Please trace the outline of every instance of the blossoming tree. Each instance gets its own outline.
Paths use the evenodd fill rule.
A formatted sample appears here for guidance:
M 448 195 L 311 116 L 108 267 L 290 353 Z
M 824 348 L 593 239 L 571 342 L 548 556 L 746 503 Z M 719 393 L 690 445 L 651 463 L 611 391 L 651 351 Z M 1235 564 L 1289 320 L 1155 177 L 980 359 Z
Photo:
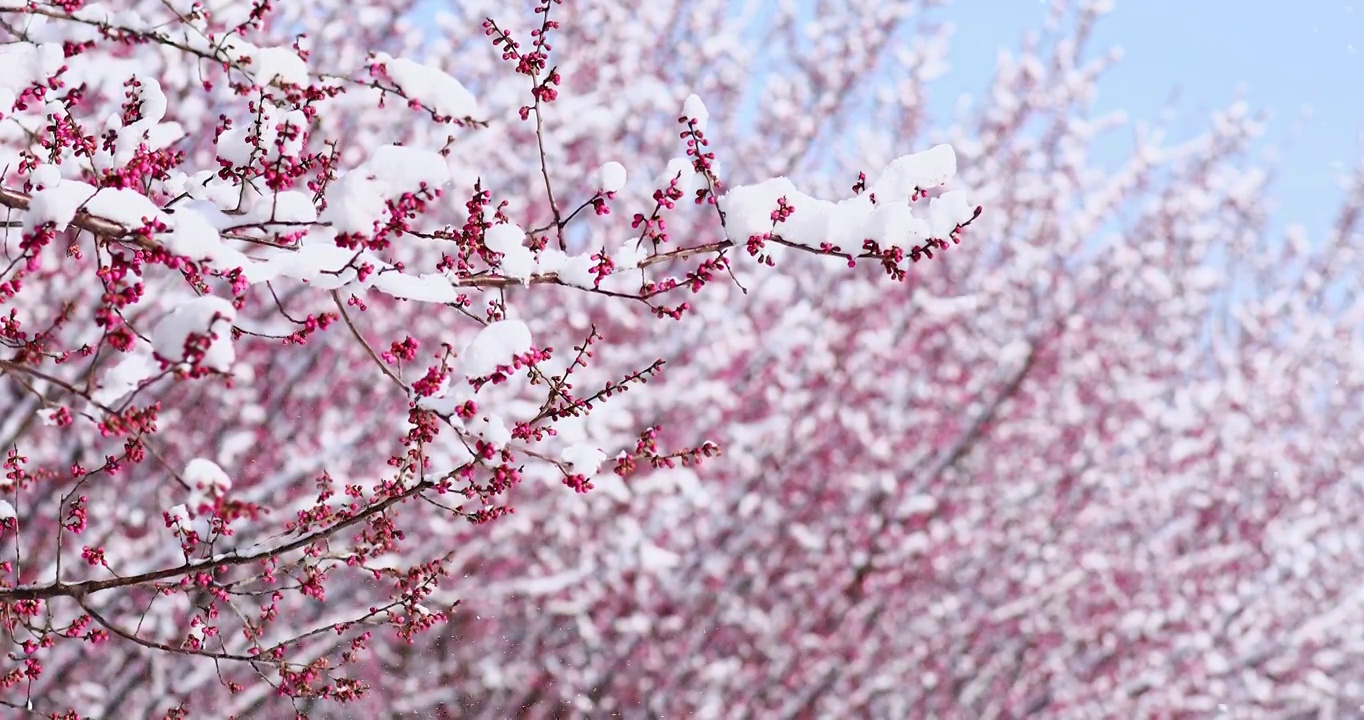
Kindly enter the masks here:
M 935 193 L 956 171 L 948 146 L 902 157 L 838 202 L 815 199 L 782 180 L 726 190 L 707 136 L 709 113 L 697 95 L 686 96 L 667 144 L 678 156 L 654 188 L 622 198 L 630 172 L 614 160 L 586 172 L 548 150 L 562 77 L 552 64 L 558 2 L 526 8 L 535 30 L 518 34 L 491 15 L 482 21 L 484 53 L 501 60 L 498 72 L 521 83 L 515 106 L 484 104 L 450 73 L 406 57 L 404 37 L 334 43 L 346 19 L 319 4 L 278 12 L 267 3 L 104 6 L 29 2 L 0 7 L 7 33 L 6 140 L 14 150 L 0 199 L 9 212 L 5 251 L 6 496 L 0 512 L 13 550 L 0 598 L 10 651 L 4 678 L 10 706 L 41 713 L 188 714 L 227 703 L 245 713 L 281 698 L 302 713 L 318 702 L 348 702 L 363 697 L 374 646 L 410 640 L 449 621 L 455 605 L 439 595 L 469 531 L 513 513 L 517 485 L 546 478 L 585 494 L 602 471 L 629 478 L 643 467 L 693 466 L 718 451 L 713 441 L 665 448 L 655 424 L 630 421 L 560 433 L 562 421 L 587 419 L 617 395 L 658 375 L 664 356 L 612 375 L 592 367 L 610 342 L 598 327 L 563 321 L 553 307 L 592 308 L 574 295 L 593 295 L 670 323 L 687 316 L 693 305 L 680 298 L 720 279 L 737 282 L 730 258 L 786 248 L 873 265 L 894 278 L 948 245 L 980 212 L 958 192 Z M 481 158 L 481 130 L 524 123 L 540 178 L 526 187 Z M 686 204 L 708 207 L 696 233 L 681 234 L 667 222 Z M 398 19 L 403 10 L 376 4 L 359 16 Z M 167 657 L 185 672 L 162 675 Z
M 458 2 L 444 15 L 404 2 L 0 2 L 3 55 L 0 203 L 9 211 L 0 289 L 5 470 L 0 601 L 7 652 L 2 703 L 41 716 L 514 715 L 1043 716 L 1302 715 L 1358 706 L 1359 649 L 1357 512 L 1362 448 L 1358 338 L 1356 181 L 1329 238 L 1266 240 L 1266 176 L 1244 156 L 1259 121 L 1239 105 L 1217 115 L 1206 135 L 1174 142 L 1139 126 L 1126 157 L 1105 163 L 1091 148 L 1126 120 L 1091 113 L 1094 86 L 1113 56 L 1086 52 L 1102 2 L 1055 3 L 1046 33 L 1001 58 L 993 86 L 941 133 L 926 132 L 925 92 L 943 66 L 947 34 L 934 2 L 762 3 Z M 969 194 L 942 188 L 958 169 Z

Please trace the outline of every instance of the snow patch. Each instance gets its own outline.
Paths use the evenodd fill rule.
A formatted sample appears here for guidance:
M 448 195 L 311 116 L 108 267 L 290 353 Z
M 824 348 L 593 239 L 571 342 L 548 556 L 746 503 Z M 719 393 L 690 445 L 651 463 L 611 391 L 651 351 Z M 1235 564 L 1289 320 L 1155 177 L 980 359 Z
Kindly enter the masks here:
M 216 493 L 221 493 L 231 489 L 232 481 L 225 471 L 214 461 L 204 458 L 196 458 L 189 461 L 185 467 L 182 474 L 185 481 L 197 487 Z
M 231 342 L 230 331 L 236 312 L 231 301 L 212 295 L 196 298 L 178 306 L 164 317 L 153 330 L 152 339 L 154 351 L 161 358 L 174 364 L 185 360 L 185 344 L 191 335 L 207 336 L 211 338 L 199 364 L 219 372 L 228 372 L 235 358 L 235 351 Z
M 627 171 L 621 163 L 613 161 L 603 164 L 598 171 L 598 181 L 601 191 L 607 193 L 617 193 L 625 187 L 627 180 Z
M 529 352 L 532 346 L 532 335 L 525 323 L 517 320 L 504 320 L 489 324 L 480 331 L 465 349 L 462 355 L 464 373 L 470 378 L 482 378 L 493 374 L 499 366 L 511 365 L 514 356 L 519 356 Z

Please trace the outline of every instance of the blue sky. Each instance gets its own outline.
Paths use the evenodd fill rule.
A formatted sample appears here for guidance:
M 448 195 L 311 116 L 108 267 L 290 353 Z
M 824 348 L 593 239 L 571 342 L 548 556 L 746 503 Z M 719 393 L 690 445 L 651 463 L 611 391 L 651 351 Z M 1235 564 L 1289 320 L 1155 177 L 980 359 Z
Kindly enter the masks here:
M 1277 150 L 1277 222 L 1299 222 L 1315 232 L 1328 227 L 1339 196 L 1339 176 L 1364 154 L 1359 135 L 1364 128 L 1364 0 L 1117 0 L 1116 9 L 1099 24 L 1092 48 L 1123 47 L 1123 61 L 1100 82 L 1099 109 L 1125 109 L 1133 119 L 1157 119 L 1175 89 L 1179 92 L 1172 129 L 1182 135 L 1205 127 L 1210 113 L 1239 98 L 1269 113 L 1269 129 L 1260 151 Z M 1040 28 L 1047 6 L 1034 0 L 956 0 L 945 14 L 956 23 L 950 74 L 934 84 L 937 98 L 984 87 L 1000 45 L 1015 47 L 1024 30 Z

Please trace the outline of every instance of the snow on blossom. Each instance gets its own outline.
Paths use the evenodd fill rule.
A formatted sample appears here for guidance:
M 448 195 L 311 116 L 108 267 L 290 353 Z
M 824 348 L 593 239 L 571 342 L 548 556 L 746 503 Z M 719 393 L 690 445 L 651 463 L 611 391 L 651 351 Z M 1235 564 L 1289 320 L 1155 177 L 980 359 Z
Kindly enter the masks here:
M 183 504 L 177 504 L 166 511 L 172 523 L 184 530 L 191 530 L 192 524 L 187 506 Z
M 16 510 L 12 504 L 5 500 L 0 500 L 0 521 L 5 521 L 17 518 Z
M 320 219 L 338 232 L 368 235 L 373 232 L 388 210 L 383 185 L 371 177 L 353 171 L 343 175 L 327 192 L 329 204 L 322 214 Z
M 184 503 L 178 503 L 166 511 L 171 523 L 170 529 L 174 536 L 180 537 L 187 535 L 191 532 L 197 533 L 200 539 L 208 539 L 212 534 L 212 526 L 207 517 L 200 515 L 192 518 L 191 507 Z
M 449 184 L 451 177 L 446 158 L 437 152 L 414 147 L 395 145 L 384 145 L 375 149 L 361 167 L 376 180 L 386 185 L 389 192 L 395 195 L 416 190 L 420 187 L 439 188 Z
M 408 98 L 417 101 L 442 115 L 457 119 L 472 118 L 480 115 L 478 104 L 473 95 L 458 80 L 441 70 L 404 58 L 396 58 L 386 53 L 377 53 L 372 60 L 372 65 L 381 65 L 389 77 Z
M 241 195 L 241 188 L 232 181 L 219 178 L 217 172 L 210 170 L 202 170 L 191 174 L 180 172 L 171 173 L 166 183 L 167 190 L 176 195 L 185 195 L 200 203 L 205 203 L 220 211 L 235 208 Z
M 593 445 L 580 443 L 566 447 L 561 454 L 562 459 L 569 464 L 571 473 L 578 474 L 591 478 L 599 472 L 602 464 L 606 461 L 607 455 L 604 451 Z
M 185 344 L 191 335 L 211 336 L 211 340 L 204 351 L 200 365 L 221 372 L 228 372 L 235 358 L 235 352 L 231 341 L 230 330 L 236 311 L 231 302 L 223 298 L 210 295 L 193 299 L 177 306 L 158 323 L 152 333 L 152 344 L 157 355 L 172 363 L 182 362 L 185 357 Z
M 113 221 L 128 227 L 139 227 L 147 222 L 163 218 L 163 214 L 159 207 L 146 196 L 132 189 L 124 188 L 103 188 L 93 195 L 83 208 L 91 214 Z M 59 188 L 67 184 L 63 183 Z
M 965 191 L 953 190 L 944 193 L 930 200 L 928 212 L 928 218 L 931 229 L 931 237 L 947 238 L 955 229 L 959 225 L 970 220 L 974 214 L 974 207 L 968 202 Z
M 498 450 L 502 450 L 512 439 L 511 432 L 502 418 L 496 414 L 474 418 L 465 422 L 465 429 L 481 438 Z
M 317 221 L 318 211 L 310 194 L 298 191 L 283 191 L 267 196 L 268 202 L 259 204 L 255 214 L 247 216 L 247 221 L 285 223 L 313 223 Z
M 544 274 L 554 273 L 562 283 L 578 288 L 591 289 L 595 287 L 595 276 L 592 271 L 597 262 L 591 258 L 591 252 L 577 255 L 570 255 L 554 248 L 547 248 L 541 251 L 537 267 L 538 272 Z
M 62 179 L 60 168 L 52 164 L 45 164 L 34 169 L 29 175 L 29 179 L 36 189 L 41 189 L 54 186 L 60 183 Z
M 706 188 L 708 184 L 706 176 L 696 171 L 693 163 L 690 159 L 683 157 L 675 157 L 670 160 L 661 174 L 656 178 L 654 183 L 655 187 L 665 188 L 675 179 L 679 189 L 688 197 L 692 196 L 699 190 Z M 720 166 L 718 162 L 713 162 L 711 166 L 714 172 L 718 175 Z
M 304 131 L 310 126 L 307 118 L 301 110 L 285 110 L 270 102 L 262 102 L 259 117 L 224 131 L 217 139 L 217 157 L 238 166 L 247 166 L 253 162 L 270 161 L 296 157 L 304 151 L 306 138 Z M 247 138 L 257 134 L 259 139 L 252 141 Z
M 536 272 L 536 261 L 533 251 L 523 244 L 525 233 L 523 229 L 511 222 L 492 226 L 484 232 L 484 242 L 489 249 L 502 255 L 499 267 L 501 274 L 514 279 L 526 281 Z
M 336 232 L 329 228 L 314 228 L 303 237 L 297 250 L 280 252 L 255 265 L 247 275 L 252 283 L 264 282 L 280 277 L 288 277 L 303 281 L 319 289 L 329 290 L 343 287 L 357 280 L 359 275 L 357 266 L 367 265 L 386 270 L 391 267 L 377 259 L 372 253 L 365 251 L 358 252 L 338 246 L 335 242 Z
M 184 480 L 194 486 L 203 488 L 212 492 L 225 492 L 231 488 L 232 482 L 227 473 L 214 461 L 204 458 L 194 458 L 187 463 L 182 473 Z
M 248 269 L 254 263 L 242 253 L 225 245 L 218 230 L 200 211 L 190 207 L 176 211 L 173 217 L 173 226 L 170 232 L 157 237 L 174 254 L 184 256 L 196 261 L 205 262 L 216 269 L 225 270 L 236 268 Z
M 685 99 L 683 106 L 682 115 L 692 120 L 697 129 L 704 132 L 708 123 L 709 113 L 704 103 L 699 96 L 692 94 Z
M 598 182 L 600 190 L 606 193 L 617 193 L 625 187 L 627 180 L 627 172 L 624 166 L 618 162 L 612 161 L 601 165 L 598 171 Z
M 418 407 L 425 410 L 429 410 L 443 416 L 453 415 L 466 401 L 473 400 L 477 402 L 479 395 L 483 388 L 476 390 L 466 383 L 454 383 L 451 378 L 447 376 L 440 384 L 436 392 L 429 396 L 421 396 L 414 393 L 412 398 Z
M 297 249 L 276 251 L 255 259 L 248 259 L 243 269 L 248 282 L 255 284 L 285 277 L 303 281 L 319 289 L 337 289 L 354 284 L 376 290 L 399 299 L 445 304 L 459 302 L 460 292 L 445 273 L 426 273 L 414 274 L 400 271 L 371 252 L 350 250 L 337 245 L 335 239 L 338 233 L 333 228 L 313 227 L 301 239 Z M 374 270 L 361 282 L 356 267 L 368 265 Z
M 950 145 L 940 144 L 925 151 L 899 157 L 892 161 L 868 189 L 883 200 L 908 198 L 917 189 L 927 189 L 944 185 L 956 175 L 957 167 L 955 151 Z
M 476 462 L 477 458 L 470 449 L 460 438 L 451 436 L 441 443 L 429 447 L 429 451 L 432 462 L 442 466 L 456 468 Z
M 960 192 L 948 192 L 930 202 L 925 218 L 916 215 L 907 202 L 916 189 L 926 189 L 946 183 L 956 171 L 955 155 L 950 146 L 940 145 L 927 151 L 895 159 L 884 171 L 868 192 L 837 202 L 815 198 L 798 190 L 789 179 L 782 177 L 732 189 L 720 199 L 721 207 L 726 213 L 728 233 L 733 240 L 741 242 L 751 236 L 774 232 L 790 243 L 813 248 L 829 243 L 847 250 L 860 248 L 864 240 L 871 239 L 884 246 L 909 247 L 918 245 L 931 238 L 944 239 L 960 224 L 970 220 L 975 211 Z M 789 218 L 774 225 L 772 215 L 782 197 L 794 209 Z
M 458 302 L 460 295 L 458 291 L 443 274 L 433 273 L 414 275 L 394 271 L 376 273 L 372 278 L 372 287 L 393 297 L 417 301 L 447 304 Z
M 343 175 L 327 192 L 328 206 L 319 219 L 341 233 L 370 234 L 387 213 L 388 201 L 394 200 L 406 193 L 415 193 L 422 189 L 437 190 L 448 184 L 451 178 L 446 159 L 438 153 L 404 146 L 388 145 L 377 148 L 364 163 Z
M 65 63 L 65 56 L 62 44 L 58 42 L 36 45 L 19 43 L 0 46 L 0 67 L 6 68 L 4 73 L 0 73 L 0 117 L 8 116 L 20 94 L 31 85 L 42 82 L 56 73 Z
M 648 258 L 650 252 L 636 239 L 628 239 L 611 256 L 615 267 L 618 271 L 634 269 L 639 267 L 641 262 Z
M 307 64 L 292 48 L 272 47 L 259 47 L 247 41 L 235 33 L 230 33 L 217 42 L 221 55 L 233 60 L 244 59 L 248 61 L 244 67 L 254 83 L 260 86 L 267 86 L 277 83 L 299 85 L 307 85 L 309 81 L 309 73 Z M 212 47 L 202 48 L 211 51 Z
M 57 231 L 64 231 L 77 213 L 98 191 L 95 187 L 83 182 L 66 180 L 56 182 L 33 193 L 30 198 L 29 211 L 24 218 L 26 232 L 47 223 L 52 223 Z
M 140 227 L 148 221 L 160 220 L 169 224 L 174 222 L 149 198 L 134 190 L 125 188 L 97 188 L 81 181 L 62 179 L 31 194 L 29 211 L 24 218 L 26 230 L 51 222 L 58 231 L 65 230 L 81 211 L 130 227 Z
M 145 343 L 141 343 L 135 351 L 127 354 L 116 365 L 104 372 L 95 391 L 91 396 L 91 400 L 98 405 L 110 406 L 138 388 L 142 382 L 155 376 L 159 371 L 158 365 L 147 350 Z
M 514 356 L 519 356 L 528 352 L 532 346 L 532 335 L 525 323 L 517 320 L 503 320 L 489 324 L 483 328 L 467 346 L 462 354 L 464 373 L 471 378 L 487 377 L 495 372 L 498 366 L 510 365 Z
M 141 148 L 152 150 L 164 149 L 185 136 L 184 128 L 177 122 L 162 122 L 169 107 L 169 102 L 156 79 L 145 75 L 135 74 L 129 80 L 138 100 L 139 118 L 125 126 L 121 117 L 117 115 L 110 115 L 105 124 L 107 132 L 112 134 L 112 145 L 103 148 L 93 156 L 94 164 L 101 169 L 108 169 L 123 165 L 130 161 Z
M 70 16 L 95 25 L 108 25 L 135 28 L 147 27 L 148 23 L 136 11 L 128 9 L 114 10 L 102 3 L 88 3 L 72 12 Z

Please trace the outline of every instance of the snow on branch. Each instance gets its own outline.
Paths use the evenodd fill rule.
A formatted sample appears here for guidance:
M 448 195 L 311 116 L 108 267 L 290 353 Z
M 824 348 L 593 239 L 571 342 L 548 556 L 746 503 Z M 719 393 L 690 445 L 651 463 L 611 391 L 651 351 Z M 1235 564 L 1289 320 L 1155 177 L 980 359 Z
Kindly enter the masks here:
M 200 713 L 221 687 L 234 704 L 262 687 L 293 710 L 315 700 L 357 702 L 369 691 L 354 667 L 380 629 L 404 642 L 456 620 L 457 553 L 527 520 L 517 509 L 556 494 L 585 503 L 616 501 L 720 457 L 724 438 L 706 423 L 674 429 L 638 403 L 689 358 L 666 340 L 709 299 L 784 273 L 813 279 L 868 259 L 893 280 L 903 280 L 916 262 L 957 243 L 982 210 L 951 189 L 957 158 L 946 145 L 891 161 L 870 185 L 860 176 L 849 199 L 820 199 L 784 177 L 730 189 L 716 155 L 754 153 L 738 139 L 717 151 L 711 136 L 726 124 L 694 93 L 641 115 L 671 124 L 672 137 L 654 148 L 620 137 L 602 153 L 581 154 L 565 134 L 599 118 L 559 110 L 585 91 L 567 86 L 550 39 L 561 34 L 559 0 L 536 2 L 531 33 L 483 19 L 482 53 L 500 65 L 480 68 L 417 52 L 384 5 L 143 2 L 0 2 L 0 67 L 0 209 L 0 391 L 6 392 L 0 487 L 0 618 L 14 641 L 0 672 L 0 702 L 52 714 L 123 711 L 103 693 L 67 692 L 55 677 L 95 670 L 86 648 L 112 648 L 131 667 L 150 654 L 213 673 L 186 673 L 184 697 L 138 715 Z M 679 556 L 656 543 L 629 549 L 655 572 L 674 567 Z M 799 258 L 774 271 L 778 247 L 842 262 L 826 266 Z

